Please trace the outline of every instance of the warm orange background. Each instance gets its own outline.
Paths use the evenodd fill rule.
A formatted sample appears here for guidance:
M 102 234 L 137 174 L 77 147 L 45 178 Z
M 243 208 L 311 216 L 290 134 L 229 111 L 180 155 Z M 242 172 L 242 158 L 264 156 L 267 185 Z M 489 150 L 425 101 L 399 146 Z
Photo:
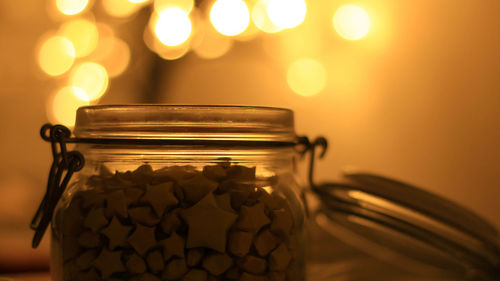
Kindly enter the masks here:
M 266 35 L 249 42 L 239 43 L 223 58 L 203 61 L 191 53 L 176 62 L 165 62 L 166 71 L 160 82 L 159 101 L 165 103 L 206 104 L 241 104 L 289 107 L 296 112 L 297 132 L 311 136 L 324 135 L 330 140 L 331 148 L 325 160 L 318 165 L 317 179 L 326 181 L 339 173 L 341 168 L 350 166 L 403 179 L 456 201 L 474 210 L 500 228 L 500 0 L 486 0 L 350 1 L 364 7 L 372 18 L 372 31 L 364 40 L 353 42 L 341 39 L 331 28 L 331 16 L 336 7 L 349 1 L 314 0 L 305 24 L 294 33 L 285 33 L 279 36 Z M 56 82 L 46 77 L 37 69 L 34 52 L 39 36 L 57 25 L 46 15 L 44 1 L 20 0 L 0 2 L 0 177 L 0 235 L 7 229 L 24 229 L 42 195 L 50 160 L 49 146 L 40 140 L 38 134 L 39 127 L 47 121 L 45 105 L 47 98 L 56 88 Z M 312 56 L 324 62 L 328 74 L 327 89 L 312 97 L 297 96 L 287 87 L 285 74 L 287 66 L 293 59 L 302 56 Z M 133 51 L 131 67 L 124 76 L 111 81 L 111 87 L 100 103 L 140 103 L 145 74 L 143 53 Z

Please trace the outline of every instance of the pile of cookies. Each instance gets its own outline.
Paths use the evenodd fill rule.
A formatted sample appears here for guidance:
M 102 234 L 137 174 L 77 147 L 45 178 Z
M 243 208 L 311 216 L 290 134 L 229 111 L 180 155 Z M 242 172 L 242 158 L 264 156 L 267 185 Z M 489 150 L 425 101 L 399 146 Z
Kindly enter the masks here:
M 140 281 L 180 280 L 187 281 L 231 280 L 252 281 L 286 281 L 303 280 L 303 266 L 300 259 L 301 234 L 299 224 L 283 194 L 276 188 L 277 178 L 259 179 L 255 177 L 255 168 L 226 164 L 205 166 L 201 171 L 191 166 L 173 166 L 155 170 L 150 165 L 143 165 L 133 171 L 111 173 L 105 170 L 89 178 L 83 188 L 74 191 L 56 212 L 53 225 L 53 243 L 61 250 L 62 280 L 67 281 L 121 280 Z

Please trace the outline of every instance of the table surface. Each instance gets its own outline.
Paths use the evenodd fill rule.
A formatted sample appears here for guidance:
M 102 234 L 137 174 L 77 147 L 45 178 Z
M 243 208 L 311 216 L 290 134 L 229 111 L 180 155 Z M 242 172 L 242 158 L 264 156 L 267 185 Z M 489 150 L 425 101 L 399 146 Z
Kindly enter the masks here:
M 1 274 L 0 272 L 0 281 L 50 281 L 50 273 L 48 272 L 40 272 L 42 273 L 38 273 L 12 274 Z

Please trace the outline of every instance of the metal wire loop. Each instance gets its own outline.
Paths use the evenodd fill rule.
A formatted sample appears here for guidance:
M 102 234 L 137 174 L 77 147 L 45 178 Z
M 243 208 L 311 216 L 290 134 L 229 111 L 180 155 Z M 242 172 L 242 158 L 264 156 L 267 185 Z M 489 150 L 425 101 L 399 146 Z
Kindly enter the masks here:
M 51 143 L 51 148 L 53 157 L 53 161 L 49 173 L 46 192 L 44 197 L 31 222 L 30 226 L 35 232 L 32 243 L 32 247 L 36 248 L 39 244 L 51 220 L 55 208 L 59 200 L 67 186 L 74 172 L 81 170 L 85 162 L 83 155 L 77 151 L 67 151 L 66 142 L 71 138 L 71 131 L 66 127 L 62 125 L 56 125 L 46 124 L 41 127 L 40 134 L 42 139 Z

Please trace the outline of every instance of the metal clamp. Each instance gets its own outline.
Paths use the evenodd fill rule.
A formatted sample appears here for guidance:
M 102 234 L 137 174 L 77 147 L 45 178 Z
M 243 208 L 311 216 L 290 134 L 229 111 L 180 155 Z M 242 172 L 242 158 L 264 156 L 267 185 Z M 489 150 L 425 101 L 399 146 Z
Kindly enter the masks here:
M 40 133 L 43 140 L 51 143 L 53 161 L 50 169 L 46 192 L 43 199 L 32 220 L 30 226 L 35 232 L 32 243 L 32 247 L 36 248 L 39 244 L 50 222 L 56 205 L 67 186 L 72 175 L 83 168 L 84 164 L 84 157 L 79 151 L 67 151 L 66 144 L 67 140 L 71 138 L 71 132 L 66 126 L 46 124 L 42 126 Z

